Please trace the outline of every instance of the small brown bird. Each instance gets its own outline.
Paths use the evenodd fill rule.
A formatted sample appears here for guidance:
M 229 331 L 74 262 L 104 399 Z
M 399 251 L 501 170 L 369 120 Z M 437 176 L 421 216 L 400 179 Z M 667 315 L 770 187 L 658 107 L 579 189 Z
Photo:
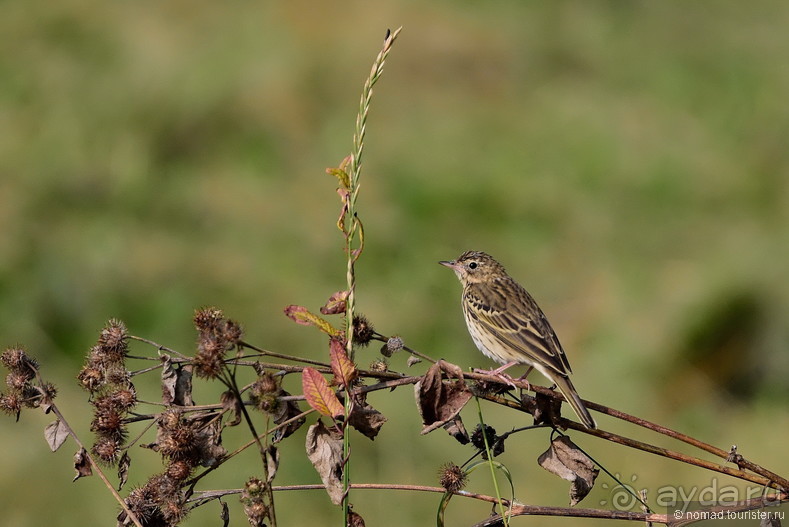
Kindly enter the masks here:
M 479 350 L 491 359 L 503 365 L 495 370 L 486 372 L 511 382 L 510 378 L 501 372 L 516 364 L 525 364 L 529 366 L 527 375 L 534 367 L 554 383 L 586 427 L 596 429 L 596 423 L 580 398 L 569 378 L 571 369 L 564 351 L 555 333 L 544 314 L 530 294 L 519 284 L 507 274 L 503 266 L 485 252 L 467 251 L 454 261 L 442 261 L 438 263 L 453 269 L 463 286 L 462 307 L 469 333 Z

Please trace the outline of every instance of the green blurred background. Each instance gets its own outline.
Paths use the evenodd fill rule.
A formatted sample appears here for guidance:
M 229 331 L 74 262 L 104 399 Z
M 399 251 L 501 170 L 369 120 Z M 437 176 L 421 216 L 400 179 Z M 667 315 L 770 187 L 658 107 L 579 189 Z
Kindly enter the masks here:
M 789 470 L 784 438 L 789 430 L 789 329 L 789 104 L 789 5 L 782 2 L 387 2 L 33 2 L 4 1 L 0 33 L 0 332 L 2 345 L 25 344 L 60 390 L 59 404 L 88 443 L 89 406 L 73 378 L 106 319 L 119 316 L 132 332 L 191 354 L 196 339 L 190 317 L 197 306 L 216 305 L 245 326 L 249 341 L 272 350 L 317 358 L 327 357 L 321 335 L 287 321 L 281 308 L 293 302 L 315 309 L 345 284 L 335 180 L 323 172 L 349 154 L 359 92 L 387 28 L 404 26 L 372 103 L 359 208 L 366 228 L 366 250 L 358 266 L 358 305 L 382 333 L 401 335 L 410 346 L 469 368 L 491 366 L 473 347 L 462 321 L 456 277 L 435 263 L 471 248 L 491 252 L 533 293 L 549 316 L 570 356 L 581 395 L 697 436 L 725 449 L 736 443 L 741 454 L 786 476 Z M 0 509 L 6 526 L 112 525 L 118 508 L 97 477 L 71 484 L 73 442 L 52 455 L 41 434 L 51 417 L 27 410 L 17 424 L 5 417 L 0 425 Z M 352 469 L 354 482 L 436 484 L 439 464 L 464 461 L 472 453 L 440 431 L 422 438 L 410 387 L 370 398 L 391 419 L 374 442 L 355 436 Z M 572 434 L 598 460 L 654 500 L 668 488 L 745 487 L 726 478 Z M 567 485 L 534 463 L 549 441 L 546 431 L 512 437 L 501 459 L 516 474 L 516 498 L 529 504 L 567 505 Z M 352 500 L 369 525 L 430 525 L 439 495 L 359 491 Z M 341 517 L 322 492 L 278 494 L 280 525 L 338 525 Z M 319 482 L 303 453 L 304 428 L 284 443 L 278 484 Z M 259 468 L 254 454 L 206 479 L 204 488 L 237 488 Z M 448 507 L 449 524 L 467 524 L 488 514 L 489 507 L 457 498 Z M 134 449 L 129 485 L 142 483 L 160 465 L 156 453 Z M 612 507 L 616 483 L 603 473 L 584 507 Z M 486 420 L 501 431 L 529 422 L 523 416 L 485 406 Z M 681 446 L 600 416 L 600 426 L 673 448 Z M 219 506 L 212 504 L 193 513 L 187 525 L 219 525 Z M 492 493 L 487 471 L 476 471 L 468 489 Z M 143 399 L 159 398 L 155 377 L 138 382 Z M 218 387 L 196 387 L 197 403 L 212 402 Z M 246 525 L 236 499 L 230 497 L 232 525 Z M 562 519 L 518 519 L 515 524 L 570 524 Z M 230 450 L 247 436 L 235 429 L 224 439 Z M 362 366 L 377 355 L 373 348 L 358 354 Z M 405 370 L 405 356 L 394 356 L 391 367 Z M 468 428 L 475 426 L 476 409 L 464 413 Z M 301 391 L 295 376 L 285 387 Z

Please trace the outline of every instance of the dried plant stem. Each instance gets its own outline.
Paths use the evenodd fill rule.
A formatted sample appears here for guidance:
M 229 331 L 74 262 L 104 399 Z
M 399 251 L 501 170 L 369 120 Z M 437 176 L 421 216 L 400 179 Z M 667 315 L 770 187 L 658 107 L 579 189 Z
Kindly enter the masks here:
M 57 417 L 68 432 L 69 435 L 85 453 L 86 456 L 90 462 L 93 470 L 99 477 L 125 512 L 130 520 L 134 523 L 136 527 L 143 527 L 142 524 L 135 514 L 131 511 L 124 500 L 106 476 L 88 449 L 86 448 L 56 405 L 52 402 L 50 409 Z
M 493 457 L 485 428 L 486 427 L 483 416 L 479 397 L 474 397 L 478 412 L 478 416 L 481 429 L 483 431 L 482 435 L 487 461 L 489 467 L 498 505 L 500 517 L 504 527 L 508 527 L 508 517 L 505 513 L 505 507 L 501 496 L 494 466 Z
M 354 360 L 354 343 L 355 291 L 356 283 L 355 264 L 364 247 L 364 234 L 363 225 L 357 214 L 356 203 L 358 196 L 366 127 L 373 91 L 373 87 L 382 74 L 384 64 L 393 44 L 402 28 L 398 28 L 394 33 L 387 32 L 382 49 L 374 61 L 370 74 L 363 87 L 353 140 L 353 150 L 349 158 L 348 193 L 346 200 L 347 214 L 343 214 L 344 223 L 341 227 L 345 236 L 345 247 L 347 262 L 346 280 L 348 294 L 346 300 L 346 351 L 349 358 Z M 349 499 L 350 483 L 350 437 L 348 433 L 347 424 L 353 403 L 352 397 L 346 397 L 344 406 L 343 445 L 343 494 L 342 505 L 344 513 L 344 525 L 348 526 L 350 513 Z
M 511 512 L 508 516 L 524 515 L 578 517 L 636 521 L 642 522 L 646 521 L 667 524 L 669 520 L 666 515 L 596 509 L 588 509 L 564 507 L 546 507 L 526 505 L 514 503 L 510 504 L 507 499 L 500 500 L 511 506 Z M 447 491 L 442 487 L 419 485 L 371 483 L 356 483 L 351 485 L 352 490 L 375 490 L 421 492 L 443 494 Z M 204 501 L 241 493 L 241 489 L 229 489 L 223 490 L 198 493 L 189 501 Z M 324 486 L 320 484 L 306 484 L 302 485 L 285 485 L 272 487 L 275 492 L 294 491 L 325 490 Z M 460 490 L 452 493 L 457 496 L 495 504 L 500 503 L 499 499 L 493 496 Z M 492 516 L 481 523 L 474 525 L 500 525 L 502 521 L 500 515 Z

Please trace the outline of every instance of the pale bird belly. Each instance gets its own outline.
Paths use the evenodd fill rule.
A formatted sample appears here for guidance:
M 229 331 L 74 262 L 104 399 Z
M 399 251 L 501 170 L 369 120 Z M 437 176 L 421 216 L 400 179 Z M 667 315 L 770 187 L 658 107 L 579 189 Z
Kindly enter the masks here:
M 487 357 L 492 360 L 501 364 L 506 364 L 510 362 L 515 362 L 532 366 L 537 366 L 535 362 L 523 354 L 503 344 L 492 335 L 484 334 L 478 331 L 469 330 L 472 339 L 479 350 Z

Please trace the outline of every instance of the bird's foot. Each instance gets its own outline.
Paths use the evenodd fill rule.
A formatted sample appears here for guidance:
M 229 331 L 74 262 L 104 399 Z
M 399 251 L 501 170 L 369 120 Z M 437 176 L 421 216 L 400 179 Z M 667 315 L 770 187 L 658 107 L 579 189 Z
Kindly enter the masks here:
M 514 380 L 509 374 L 503 373 L 506 369 L 515 364 L 516 363 L 508 363 L 496 369 L 492 370 L 475 369 L 472 371 L 485 375 L 489 375 L 496 378 L 501 382 L 505 384 L 514 388 L 516 387 Z

